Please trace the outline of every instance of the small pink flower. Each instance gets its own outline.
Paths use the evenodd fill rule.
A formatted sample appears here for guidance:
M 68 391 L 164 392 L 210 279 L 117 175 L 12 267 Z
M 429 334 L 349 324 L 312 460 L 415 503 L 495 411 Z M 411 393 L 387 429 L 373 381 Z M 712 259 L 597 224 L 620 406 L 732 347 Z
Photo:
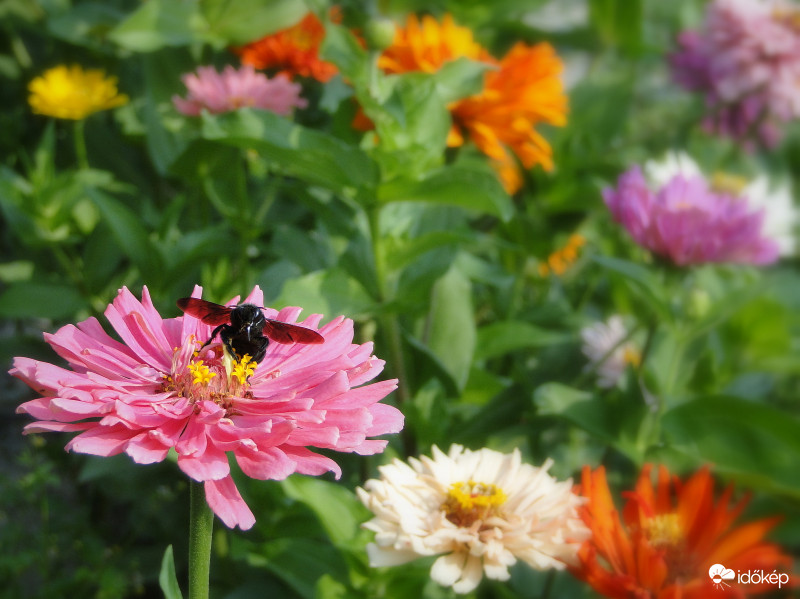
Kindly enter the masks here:
M 319 328 L 320 315 L 311 315 L 299 324 L 318 331 L 326 340 L 320 345 L 270 343 L 266 355 L 249 377 L 226 374 L 218 344 L 197 351 L 210 336 L 211 327 L 188 315 L 163 320 L 154 307 L 145 286 L 141 303 L 125 287 L 104 313 L 122 342 L 109 337 L 95 317 L 44 336 L 70 369 L 23 357 L 16 358 L 11 372 L 43 396 L 17 408 L 39 420 L 26 426 L 25 432 L 78 432 L 65 449 L 105 457 L 125 452 L 138 464 L 162 462 L 171 448 L 177 452 L 179 468 L 192 479 L 204 482 L 208 504 L 227 526 L 249 529 L 256 521 L 232 480 L 228 460 L 231 453 L 244 473 L 252 478 L 281 480 L 296 472 L 315 476 L 331 470 L 338 478 L 342 472 L 334 461 L 307 448 L 314 447 L 367 455 L 382 452 L 388 441 L 368 438 L 402 430 L 403 416 L 395 407 L 378 403 L 397 387 L 395 380 L 365 384 L 380 373 L 385 363 L 372 355 L 372 344 L 353 344 L 353 321 L 339 317 Z M 265 309 L 266 317 L 295 323 L 301 308 L 286 308 L 280 311 Z M 257 286 L 245 301 L 262 306 L 263 294 Z M 202 289 L 196 286 L 193 297 L 200 297 Z
M 754 140 L 770 148 L 779 141 L 781 124 L 800 117 L 800 97 L 797 92 L 797 83 L 800 79 L 800 9 L 781 0 L 714 0 L 709 4 L 703 30 L 682 32 L 678 38 L 679 50 L 670 57 L 675 80 L 686 89 L 704 94 L 710 112 L 704 126 L 713 132 L 750 143 Z
M 244 107 L 249 107 L 266 110 L 285 116 L 289 115 L 294 108 L 304 108 L 308 102 L 300 97 L 301 85 L 291 82 L 285 75 L 278 75 L 272 80 L 262 73 L 256 72 L 252 66 L 244 66 L 237 70 L 228 64 L 221 74 L 212 67 L 198 67 L 197 72 L 183 75 L 182 79 L 189 93 L 186 99 L 175 95 L 172 99 L 177 111 L 190 116 L 198 116 L 203 109 L 215 114 L 231 111 Z
M 651 163 L 646 166 L 652 175 L 657 169 L 661 171 L 657 185 L 648 180 L 637 165 L 620 176 L 617 187 L 604 190 L 603 197 L 615 220 L 623 225 L 638 244 L 680 266 L 705 263 L 741 263 L 762 265 L 774 262 L 779 258 L 781 250 L 778 241 L 772 238 L 765 226 L 765 208 L 754 206 L 746 197 L 715 191 L 691 162 L 682 170 L 669 175 L 667 169 Z

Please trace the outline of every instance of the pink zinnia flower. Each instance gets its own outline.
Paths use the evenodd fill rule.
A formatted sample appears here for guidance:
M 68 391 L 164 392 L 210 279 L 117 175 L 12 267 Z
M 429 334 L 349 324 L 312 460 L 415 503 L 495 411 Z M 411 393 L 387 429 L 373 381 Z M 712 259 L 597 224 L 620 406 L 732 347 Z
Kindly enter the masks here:
M 211 334 L 211 327 L 190 316 L 163 319 L 154 307 L 145 286 L 141 303 L 124 287 L 105 313 L 122 342 L 109 337 L 95 317 L 44 336 L 72 370 L 27 358 L 16 358 L 11 372 L 43 396 L 23 404 L 17 409 L 40 420 L 25 426 L 25 433 L 55 431 L 80 433 L 69 442 L 65 449 L 104 457 L 126 452 L 138 464 L 162 462 L 171 448 L 177 452 L 179 468 L 192 479 L 204 482 L 207 503 L 227 526 L 248 529 L 256 520 L 237 490 L 230 473 L 228 454 L 232 453 L 244 474 L 257 479 L 283 479 L 295 472 L 317 476 L 330 470 L 339 478 L 341 470 L 333 460 L 308 450 L 308 446 L 366 455 L 382 452 L 388 441 L 367 438 L 402 430 L 404 416 L 394 407 L 380 403 L 396 386 L 396 379 L 363 385 L 381 373 L 384 362 L 372 355 L 372 344 L 353 344 L 353 322 L 341 316 L 318 328 L 321 315 L 311 315 L 299 324 L 317 331 L 326 339 L 322 345 L 270 344 L 262 361 L 256 365 L 239 362 L 229 377 L 216 344 L 197 352 Z M 294 323 L 302 309 L 290 307 L 280 311 L 265 309 L 266 317 Z M 264 298 L 257 286 L 245 301 L 261 306 Z M 203 290 L 196 286 L 193 296 L 198 298 Z
M 682 266 L 709 262 L 742 263 L 763 265 L 774 262 L 780 257 L 781 247 L 764 227 L 765 207 L 754 207 L 746 197 L 713 189 L 688 157 L 669 157 L 667 166 L 652 164 L 646 165 L 651 181 L 647 179 L 639 167 L 635 166 L 620 176 L 617 188 L 604 190 L 603 197 L 615 220 L 622 224 L 638 244 Z
M 709 4 L 706 21 L 701 31 L 685 31 L 677 38 L 680 48 L 671 58 L 674 76 L 677 82 L 686 88 L 704 94 L 710 111 L 705 124 L 708 129 L 718 134 L 748 141 L 754 139 L 769 147 L 778 142 L 780 124 L 800 117 L 800 97 L 797 92 L 797 83 L 800 79 L 800 12 L 797 7 L 779 0 L 715 0 Z
M 285 116 L 290 114 L 294 108 L 304 108 L 308 102 L 299 96 L 301 89 L 300 85 L 292 82 L 284 75 L 278 75 L 272 80 L 262 73 L 256 72 L 252 66 L 244 66 L 237 70 L 228 64 L 221 74 L 212 67 L 198 67 L 197 72 L 183 75 L 182 79 L 189 92 L 187 99 L 175 95 L 172 99 L 177 111 L 190 116 L 198 116 L 203 109 L 216 114 L 235 110 L 244 107 L 249 107 L 266 110 Z

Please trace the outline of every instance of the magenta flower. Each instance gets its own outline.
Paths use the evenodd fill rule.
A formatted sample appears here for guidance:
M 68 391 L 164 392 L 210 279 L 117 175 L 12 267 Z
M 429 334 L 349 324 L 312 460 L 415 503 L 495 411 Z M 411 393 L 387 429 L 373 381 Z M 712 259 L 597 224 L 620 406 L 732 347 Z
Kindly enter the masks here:
M 638 244 L 680 266 L 705 263 L 742 263 L 763 265 L 777 261 L 781 248 L 764 228 L 765 208 L 755 208 L 744 197 L 715 191 L 700 174 L 678 172 L 672 175 L 659 186 L 650 185 L 639 167 L 635 166 L 620 176 L 617 188 L 604 190 L 603 197 L 615 220 L 623 225 Z
M 283 116 L 289 115 L 294 108 L 304 108 L 308 102 L 300 97 L 301 85 L 291 82 L 285 75 L 278 75 L 272 80 L 262 73 L 256 72 L 252 66 L 244 66 L 237 70 L 228 64 L 221 74 L 212 67 L 198 67 L 197 72 L 183 75 L 182 79 L 189 92 L 187 99 L 174 95 L 172 100 L 177 110 L 189 116 L 198 116 L 203 109 L 215 114 L 231 111 L 244 107 L 250 107 L 270 111 Z
M 164 461 L 170 448 L 176 450 L 178 467 L 193 480 L 203 481 L 208 505 L 228 527 L 250 528 L 256 520 L 238 491 L 231 476 L 228 456 L 232 453 L 244 474 L 257 479 L 283 479 L 295 472 L 317 476 L 330 470 L 338 478 L 342 471 L 334 461 L 307 448 L 314 447 L 367 455 L 382 452 L 388 441 L 368 438 L 402 430 L 403 416 L 396 408 L 378 402 L 396 388 L 396 379 L 366 384 L 380 373 L 385 363 L 372 355 L 372 344 L 353 344 L 353 322 L 341 316 L 318 328 L 321 315 L 311 315 L 299 324 L 318 331 L 326 340 L 320 345 L 270 343 L 264 358 L 258 365 L 239 363 L 228 377 L 218 344 L 197 351 L 210 336 L 211 327 L 190 316 L 163 319 L 154 307 L 145 286 L 141 303 L 124 287 L 104 313 L 122 341 L 109 337 L 95 318 L 64 327 L 44 338 L 72 370 L 27 358 L 16 358 L 11 372 L 43 396 L 17 408 L 39 420 L 26 426 L 25 433 L 54 431 L 78 433 L 65 449 L 105 457 L 125 452 L 138 464 Z M 266 317 L 295 323 L 301 308 L 286 308 L 279 312 L 265 308 Z M 257 286 L 245 301 L 262 306 L 262 292 Z M 193 296 L 199 298 L 202 288 L 196 287 Z
M 797 82 L 800 77 L 800 12 L 797 7 L 778 0 L 714 0 L 709 4 L 704 28 L 699 31 L 684 31 L 678 38 L 679 50 L 670 57 L 675 80 L 686 89 L 704 94 L 710 112 L 705 122 L 706 128 L 717 134 L 749 142 L 755 140 L 768 147 L 778 143 L 781 124 L 800 117 L 800 97 L 797 93 Z

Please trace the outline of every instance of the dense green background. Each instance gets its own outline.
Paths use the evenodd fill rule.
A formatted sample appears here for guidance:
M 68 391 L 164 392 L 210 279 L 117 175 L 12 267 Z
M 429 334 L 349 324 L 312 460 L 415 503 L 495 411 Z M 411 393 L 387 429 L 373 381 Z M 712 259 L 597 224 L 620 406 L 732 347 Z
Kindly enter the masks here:
M 708 138 L 698 126 L 704 104 L 671 84 L 665 61 L 677 31 L 701 22 L 702 0 L 553 0 L 343 2 L 345 26 L 362 28 L 375 16 L 404 20 L 409 11 L 450 12 L 498 57 L 516 40 L 552 42 L 569 67 L 570 125 L 544 132 L 554 147 L 556 171 L 526 173 L 526 187 L 513 198 L 506 195 L 482 155 L 473 149 L 444 151 L 449 118 L 445 103 L 478 90 L 482 67 L 463 61 L 436 75 L 381 76 L 344 26 L 330 25 L 323 52 L 345 74 L 327 84 L 303 81 L 310 106 L 290 120 L 250 110 L 193 119 L 177 114 L 169 98 L 186 93 L 179 76 L 201 64 L 238 64 L 226 49 L 295 22 L 309 8 L 297 0 L 157 0 L 137 1 L 1 0 L 0 5 L 0 228 L 0 323 L 2 365 L 18 355 L 54 360 L 40 333 L 100 313 L 124 284 L 137 294 L 146 283 L 164 317 L 179 315 L 174 301 L 202 283 L 207 298 L 220 302 L 260 284 L 269 305 L 353 317 L 361 341 L 373 339 L 390 375 L 403 379 L 392 400 L 406 415 L 406 428 L 383 457 L 334 456 L 344 469 L 342 481 L 293 477 L 282 483 L 236 479 L 258 522 L 245 534 L 216 527 L 212 568 L 212 596 L 225 599 L 450 596 L 428 580 L 429 560 L 396 570 L 369 570 L 363 546 L 371 536 L 357 527 L 370 516 L 351 492 L 388 457 L 414 455 L 453 443 L 507 450 L 518 446 L 533 464 L 552 456 L 559 477 L 574 476 L 583 464 L 607 464 L 613 487 L 630 486 L 644 461 L 659 461 L 682 473 L 709 462 L 720 477 L 754 493 L 747 517 L 776 513 L 786 517 L 772 537 L 796 553 L 800 546 L 800 430 L 796 397 L 800 367 L 800 280 L 794 258 L 763 270 L 740 267 L 674 269 L 636 248 L 608 215 L 599 193 L 627 167 L 677 147 L 689 150 L 707 169 L 790 177 L 800 171 L 800 137 L 795 126 L 772 153 L 743 154 L 733 143 Z M 172 463 L 138 467 L 125 457 L 106 459 L 64 453 L 65 435 L 21 437 L 27 418 L 13 413 L 31 390 L 4 375 L 0 403 L 0 595 L 4 597 L 160 597 L 158 575 L 164 550 L 174 545 L 178 580 L 185 580 L 188 483 Z M 27 105 L 27 83 L 46 69 L 63 63 L 104 68 L 132 100 L 126 107 L 91 116 L 84 124 L 90 169 L 76 166 L 73 123 L 32 115 Z M 646 347 L 640 380 L 658 401 L 648 409 L 635 374 L 613 390 L 599 391 L 580 351 L 580 327 L 618 312 L 638 324 L 633 336 Z M 563 573 L 551 578 L 518 565 L 509 584 L 484 582 L 478 597 L 523 597 L 592 596 L 589 590 Z M 540 278 L 535 267 L 577 230 L 589 239 L 577 263 L 561 278 Z M 350 129 L 356 97 L 378 125 L 379 144 L 361 144 L 361 134 Z M 324 15 L 324 0 L 308 1 L 309 7 Z

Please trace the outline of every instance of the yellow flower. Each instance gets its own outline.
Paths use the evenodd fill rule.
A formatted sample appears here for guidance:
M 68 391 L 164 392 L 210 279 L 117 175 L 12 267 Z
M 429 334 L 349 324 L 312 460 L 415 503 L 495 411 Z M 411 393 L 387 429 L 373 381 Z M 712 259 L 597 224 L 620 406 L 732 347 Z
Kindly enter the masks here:
M 103 71 L 94 69 L 84 71 L 82 67 L 75 65 L 68 67 L 62 65 L 48 70 L 31 81 L 28 87 L 30 94 L 28 101 L 34 113 L 63 119 L 82 120 L 92 113 L 113 108 L 127 103 L 128 97 L 123 94 L 119 94 L 116 85 L 116 77 L 106 77 Z

